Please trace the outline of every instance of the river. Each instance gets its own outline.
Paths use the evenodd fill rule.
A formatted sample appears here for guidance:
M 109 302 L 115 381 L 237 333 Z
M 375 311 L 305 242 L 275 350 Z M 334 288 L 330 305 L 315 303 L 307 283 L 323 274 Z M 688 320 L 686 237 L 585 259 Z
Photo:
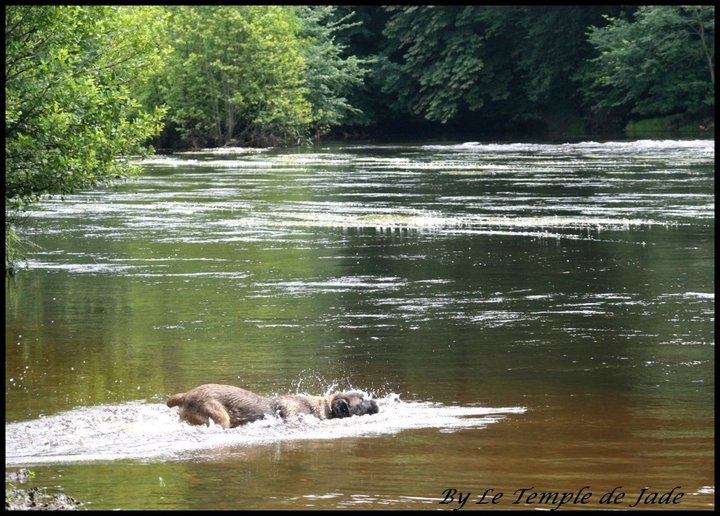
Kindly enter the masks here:
M 714 509 L 714 140 L 645 140 L 565 143 L 336 143 L 296 151 L 228 149 L 150 157 L 139 178 L 110 187 L 42 201 L 27 214 L 28 268 L 6 283 L 6 470 L 30 467 L 35 485 L 50 486 L 100 509 L 448 509 L 465 500 L 464 509 L 639 508 Z M 231 383 L 264 395 L 293 393 L 324 394 L 339 389 L 358 388 L 378 399 L 379 415 L 320 421 L 310 417 L 284 422 L 271 418 L 230 430 L 185 425 L 164 403 L 168 396 L 204 383 Z

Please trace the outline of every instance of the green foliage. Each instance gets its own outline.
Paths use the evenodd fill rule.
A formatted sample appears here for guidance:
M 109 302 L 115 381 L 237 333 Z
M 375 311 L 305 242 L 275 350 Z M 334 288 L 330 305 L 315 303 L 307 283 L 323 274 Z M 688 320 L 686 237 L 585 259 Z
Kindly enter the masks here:
M 236 136 L 271 132 L 279 139 L 287 138 L 310 120 L 310 105 L 303 99 L 305 69 L 298 40 L 295 36 L 298 24 L 291 10 L 273 6 L 203 7 L 186 6 L 169 8 L 168 38 L 173 50 L 159 80 L 164 99 L 170 107 L 170 119 L 179 127 L 183 137 L 196 145 L 221 145 L 231 143 Z
M 146 153 L 145 141 L 160 130 L 163 108 L 157 108 L 151 113 L 145 113 L 130 92 L 130 87 L 142 80 L 157 62 L 158 54 L 152 35 L 161 20 L 152 8 L 124 8 L 104 6 L 8 6 L 6 12 L 6 86 L 5 197 L 6 217 L 44 195 L 62 195 L 116 178 L 133 174 L 136 170 L 127 159 L 130 155 Z M 6 268 L 16 258 L 7 243 L 15 240 L 12 225 L 6 224 Z
M 457 115 L 459 109 L 478 110 L 483 106 L 484 80 L 487 76 L 484 70 L 483 50 L 484 40 L 475 23 L 478 7 L 471 6 L 461 7 L 410 6 L 389 8 L 393 15 L 386 25 L 384 33 L 389 40 L 388 57 L 384 64 L 382 72 L 386 79 L 384 91 L 397 95 L 396 108 L 421 115 L 430 120 L 445 122 Z
M 628 138 L 641 139 L 655 138 L 659 136 L 668 137 L 669 134 L 677 137 L 698 135 L 699 124 L 697 119 L 688 118 L 685 114 L 676 114 L 660 117 L 646 118 L 638 120 L 631 120 L 625 127 L 625 134 Z
M 555 112 L 557 102 L 579 104 L 574 85 L 569 78 L 582 61 L 590 56 L 591 46 L 585 41 L 584 32 L 589 23 L 602 21 L 601 15 L 614 9 L 582 6 L 551 6 L 542 8 L 523 6 L 431 6 L 389 7 L 390 17 L 384 31 L 387 43 L 382 52 L 384 58 L 380 73 L 383 78 L 383 89 L 392 99 L 395 112 L 419 115 L 428 120 L 444 123 L 460 119 L 478 118 L 497 122 L 501 120 L 534 120 Z
M 379 5 L 335 6 L 335 17 L 339 20 L 349 16 L 354 23 L 348 24 L 334 34 L 333 40 L 339 43 L 345 49 L 343 54 L 347 56 L 357 56 L 366 67 L 362 82 L 348 93 L 347 98 L 350 105 L 355 107 L 360 111 L 348 115 L 342 124 L 346 126 L 353 126 L 363 131 L 370 125 L 381 125 L 397 123 L 392 117 L 395 106 L 392 97 L 381 94 L 385 80 L 383 62 L 381 54 L 386 46 L 386 39 L 382 33 L 391 14 L 385 8 Z
M 259 5 L 255 6 L 174 7 L 166 9 L 169 17 L 167 40 L 172 50 L 165 67 L 155 75 L 155 89 L 160 92 L 159 100 L 170 106 L 170 119 L 186 142 L 193 146 L 225 145 L 237 142 L 254 144 L 297 143 L 307 137 L 310 131 L 323 132 L 330 126 L 340 123 L 346 115 L 355 111 L 345 98 L 347 91 L 361 81 L 361 63 L 356 57 L 342 57 L 342 47 L 333 41 L 333 33 L 345 27 L 344 20 L 333 22 L 334 7 L 288 7 Z
M 22 247 L 22 243 L 15 230 L 15 225 L 6 220 L 5 241 L 5 266 L 6 274 L 14 274 L 20 262 L 23 258 Z M 6 219 L 8 216 L 6 213 Z
M 302 24 L 300 35 L 303 42 L 305 63 L 307 67 L 306 82 L 306 97 L 312 106 L 311 124 L 313 133 L 317 136 L 327 132 L 332 127 L 351 120 L 362 112 L 347 100 L 354 90 L 362 85 L 364 76 L 368 71 L 364 66 L 373 60 L 361 59 L 354 55 L 343 56 L 347 46 L 335 41 L 336 34 L 357 26 L 359 22 L 350 23 L 353 13 L 338 18 L 335 7 L 327 6 L 302 6 L 296 8 Z
M 592 27 L 589 34 L 589 40 L 599 54 L 582 73 L 585 93 L 594 110 L 623 109 L 638 115 L 651 116 L 684 113 L 703 115 L 711 113 L 714 107 L 714 6 L 641 6 L 632 20 L 609 18 L 610 24 L 603 28 Z
M 143 8 L 84 7 L 70 6 L 8 6 L 6 21 L 6 207 L 20 208 L 42 195 L 66 194 L 120 176 L 131 175 L 135 170 L 125 157 L 147 151 L 143 145 L 146 139 L 159 131 L 162 108 L 150 114 L 144 112 L 130 94 L 128 84 L 141 79 L 154 64 L 153 20 Z

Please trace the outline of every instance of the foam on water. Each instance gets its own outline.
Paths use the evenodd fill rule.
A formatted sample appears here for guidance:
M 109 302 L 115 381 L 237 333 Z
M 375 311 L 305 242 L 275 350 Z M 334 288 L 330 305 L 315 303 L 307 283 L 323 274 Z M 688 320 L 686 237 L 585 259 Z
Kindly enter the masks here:
M 626 153 L 678 150 L 686 150 L 714 154 L 714 140 L 651 140 L 645 140 L 610 142 L 600 142 L 590 141 L 574 143 L 550 144 L 517 143 L 503 144 L 472 142 L 466 142 L 461 144 L 439 145 L 423 145 L 422 149 L 437 150 L 468 151 L 481 152 L 531 152 L 560 153 L 583 152 L 594 151 Z
M 168 408 L 163 404 L 138 401 L 120 404 L 79 408 L 34 420 L 6 424 L 6 466 L 58 463 L 129 460 L 153 461 L 196 459 L 214 455 L 212 450 L 263 445 L 291 441 L 371 437 L 392 434 L 413 429 L 434 428 L 441 432 L 451 432 L 463 429 L 481 428 L 514 414 L 525 413 L 525 407 L 507 407 L 495 408 L 472 406 L 449 406 L 437 403 L 401 401 L 397 395 L 391 394 L 377 400 L 380 410 L 379 414 L 341 419 L 320 420 L 313 417 L 301 417 L 285 421 L 271 417 L 236 428 L 225 430 L 217 426 L 192 426 L 178 421 L 177 410 Z
M 158 167 L 203 167 L 224 168 L 268 168 L 272 167 L 272 162 L 242 159 L 234 160 L 221 160 L 217 159 L 207 160 L 199 159 L 177 158 L 170 156 L 165 156 L 160 155 L 153 156 L 139 162 L 144 165 L 150 165 Z

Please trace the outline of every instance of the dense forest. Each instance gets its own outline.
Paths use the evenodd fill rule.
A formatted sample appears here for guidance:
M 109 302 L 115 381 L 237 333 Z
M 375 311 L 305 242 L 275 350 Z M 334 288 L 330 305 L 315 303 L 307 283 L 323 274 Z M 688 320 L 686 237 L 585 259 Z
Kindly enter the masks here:
M 227 145 L 300 145 L 323 137 L 459 137 L 484 138 L 557 136 L 566 138 L 605 132 L 679 129 L 704 130 L 712 138 L 714 127 L 714 6 L 708 6 L 231 6 L 22 6 L 5 7 L 6 83 L 6 270 L 14 264 L 18 244 L 12 227 L 23 209 L 43 195 L 59 195 L 138 172 L 129 157 L 153 152 L 153 147 L 170 150 Z

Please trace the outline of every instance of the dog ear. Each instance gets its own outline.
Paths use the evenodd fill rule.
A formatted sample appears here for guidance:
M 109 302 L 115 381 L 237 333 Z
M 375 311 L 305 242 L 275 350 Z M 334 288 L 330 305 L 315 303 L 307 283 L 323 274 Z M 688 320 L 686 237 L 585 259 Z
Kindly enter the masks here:
M 336 398 L 331 405 L 332 413 L 334 417 L 339 418 L 350 417 L 349 405 L 347 401 L 342 398 Z

